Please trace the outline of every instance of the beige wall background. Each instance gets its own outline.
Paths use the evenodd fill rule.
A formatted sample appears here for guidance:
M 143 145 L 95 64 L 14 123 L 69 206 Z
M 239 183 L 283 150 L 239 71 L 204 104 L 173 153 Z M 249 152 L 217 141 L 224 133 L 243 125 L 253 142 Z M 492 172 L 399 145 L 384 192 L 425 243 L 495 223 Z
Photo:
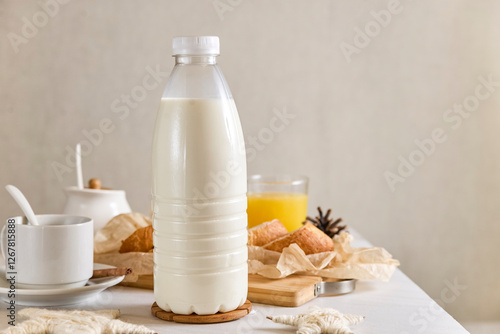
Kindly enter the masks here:
M 110 119 L 114 129 L 94 145 L 83 161 L 85 178 L 98 177 L 109 187 L 125 189 L 133 210 L 148 213 L 150 198 L 150 147 L 155 116 L 166 79 L 160 74 L 161 83 L 139 99 L 131 100 L 128 115 L 114 112 L 125 94 L 137 93 L 149 71 L 169 72 L 173 66 L 170 42 L 173 36 L 214 34 L 221 37 L 222 55 L 218 60 L 236 100 L 248 146 L 255 149 L 255 157 L 248 162 L 249 173 L 299 173 L 311 176 L 309 213 L 314 215 L 316 205 L 334 208 L 333 212 L 375 244 L 385 247 L 401 261 L 401 269 L 434 298 L 441 300 L 448 283 L 455 281 L 467 287 L 443 306 L 460 321 L 500 320 L 499 216 L 500 212 L 500 43 L 500 4 L 496 1 L 401 1 L 398 6 L 392 1 L 268 1 L 260 0 L 180 1 L 14 1 L 0 0 L 0 185 L 11 183 L 23 189 L 38 213 L 60 212 L 65 202 L 63 187 L 76 183 L 74 170 L 61 172 L 60 180 L 52 167 L 55 162 L 65 165 L 66 148 L 86 139 L 85 130 L 94 133 L 103 119 Z M 383 175 L 388 171 L 398 174 L 399 156 L 409 160 L 410 155 L 421 164 L 392 191 Z M 435 144 L 434 151 L 421 161 L 415 141 L 430 138 L 437 127 L 446 141 Z M 272 140 L 264 135 L 277 110 L 294 115 L 282 132 L 274 133 Z M 5 191 L 0 191 L 0 211 L 2 219 L 21 213 Z M 453 121 L 442 119 L 447 110 L 465 102 L 473 109 L 458 125 L 457 113 L 447 114 Z M 490 89 L 480 88 L 483 100 L 473 99 L 480 77 L 496 82 Z M 373 13 L 393 8 L 389 23 L 376 24 Z M 348 61 L 341 49 L 358 46 Z M 368 27 L 369 41 L 357 35 Z M 54 15 L 40 14 L 44 7 Z

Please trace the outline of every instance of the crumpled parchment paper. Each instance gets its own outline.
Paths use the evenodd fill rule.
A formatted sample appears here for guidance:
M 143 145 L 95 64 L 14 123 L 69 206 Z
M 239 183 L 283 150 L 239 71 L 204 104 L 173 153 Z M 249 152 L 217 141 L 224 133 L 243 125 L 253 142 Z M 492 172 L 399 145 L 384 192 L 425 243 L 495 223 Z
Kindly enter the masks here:
M 136 252 L 122 253 L 118 252 L 121 246 L 121 242 L 132 234 L 136 230 L 151 224 L 151 220 L 145 216 L 139 213 L 130 213 L 117 216 L 110 220 L 102 229 L 98 231 L 94 237 L 94 262 L 112 265 L 118 267 L 123 267 L 132 268 L 133 272 L 125 277 L 123 282 L 136 282 L 140 275 L 152 275 L 154 262 L 153 259 L 153 253 Z
M 394 259 L 391 254 L 383 248 L 377 247 L 369 247 L 355 248 L 350 245 L 353 240 L 353 236 L 347 232 L 343 232 L 333 238 L 334 246 L 334 251 L 308 255 L 295 243 L 284 249 L 282 253 L 267 250 L 261 247 L 249 246 L 249 273 L 275 279 L 286 277 L 295 273 L 340 279 L 377 279 L 387 282 L 400 262 Z
M 384 281 L 388 281 L 399 263 L 392 255 L 383 248 L 377 247 L 369 247 L 355 248 L 350 245 L 354 237 L 347 232 L 343 232 L 333 238 L 334 246 L 334 251 L 315 254 L 306 255 L 296 243 L 284 249 L 282 253 L 267 250 L 261 247 L 253 246 L 248 246 L 248 266 L 249 274 L 256 274 L 275 279 L 286 277 L 295 273 L 339 279 L 376 279 Z M 124 253 L 118 253 L 122 241 L 132 234 L 137 229 L 146 226 L 152 222 L 146 217 L 138 213 L 133 213 L 123 217 L 118 216 L 112 219 L 104 228 L 97 232 L 94 238 L 94 262 L 112 265 L 119 267 L 132 267 L 133 272 L 125 277 L 124 282 L 136 282 L 140 275 L 153 275 L 153 253 L 134 252 Z

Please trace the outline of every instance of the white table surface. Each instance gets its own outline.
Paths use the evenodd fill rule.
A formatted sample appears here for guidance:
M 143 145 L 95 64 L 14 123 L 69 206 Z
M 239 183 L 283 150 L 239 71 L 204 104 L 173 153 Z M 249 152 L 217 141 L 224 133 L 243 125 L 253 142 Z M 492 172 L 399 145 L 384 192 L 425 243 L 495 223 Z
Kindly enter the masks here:
M 297 314 L 308 309 L 312 305 L 334 308 L 342 312 L 362 315 L 366 317 L 362 323 L 352 327 L 353 332 L 357 334 L 408 334 L 419 333 L 454 334 L 469 333 L 445 311 L 436 304 L 428 295 L 404 274 L 397 269 L 389 282 L 369 281 L 358 281 L 354 292 L 343 296 L 319 297 L 300 307 L 293 308 L 254 304 L 252 313 L 241 319 L 227 323 L 207 325 L 192 325 L 172 323 L 160 320 L 151 315 L 150 308 L 154 300 L 153 291 L 149 290 L 117 286 L 109 289 L 83 303 L 69 306 L 59 307 L 63 309 L 84 309 L 88 310 L 111 309 L 121 309 L 121 320 L 138 324 L 142 324 L 161 333 L 236 333 L 240 334 L 249 333 L 295 333 L 294 328 L 286 325 L 276 324 L 265 318 L 269 315 Z M 5 307 L 1 307 L 0 314 L 0 329 L 7 328 L 7 313 Z M 370 244 L 354 232 L 355 240 L 355 246 L 366 246 Z M 18 310 L 22 308 L 18 304 Z

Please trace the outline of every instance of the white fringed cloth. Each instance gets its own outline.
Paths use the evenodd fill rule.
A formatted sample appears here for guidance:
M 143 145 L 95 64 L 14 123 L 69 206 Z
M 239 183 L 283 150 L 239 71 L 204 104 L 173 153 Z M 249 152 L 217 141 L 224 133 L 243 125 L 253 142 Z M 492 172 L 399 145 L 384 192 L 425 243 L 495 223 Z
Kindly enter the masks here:
M 74 310 L 51 310 L 35 308 L 25 308 L 17 313 L 24 321 L 18 325 L 6 329 L 1 333 L 10 334 L 116 334 L 121 334 L 125 333 L 130 334 L 156 334 L 156 332 L 141 325 L 137 325 L 124 322 L 117 319 L 120 315 L 120 310 L 114 310 L 86 311 Z

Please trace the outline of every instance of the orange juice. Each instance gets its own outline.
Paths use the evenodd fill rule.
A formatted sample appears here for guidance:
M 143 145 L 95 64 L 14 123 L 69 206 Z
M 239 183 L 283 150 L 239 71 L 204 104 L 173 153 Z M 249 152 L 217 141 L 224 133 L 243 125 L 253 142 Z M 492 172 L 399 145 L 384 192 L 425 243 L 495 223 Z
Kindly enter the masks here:
M 275 219 L 279 219 L 290 232 L 301 227 L 307 216 L 307 195 L 298 193 L 269 193 L 250 193 L 247 195 L 248 199 L 248 206 L 247 210 L 248 218 L 248 227 L 250 228 L 265 222 Z

